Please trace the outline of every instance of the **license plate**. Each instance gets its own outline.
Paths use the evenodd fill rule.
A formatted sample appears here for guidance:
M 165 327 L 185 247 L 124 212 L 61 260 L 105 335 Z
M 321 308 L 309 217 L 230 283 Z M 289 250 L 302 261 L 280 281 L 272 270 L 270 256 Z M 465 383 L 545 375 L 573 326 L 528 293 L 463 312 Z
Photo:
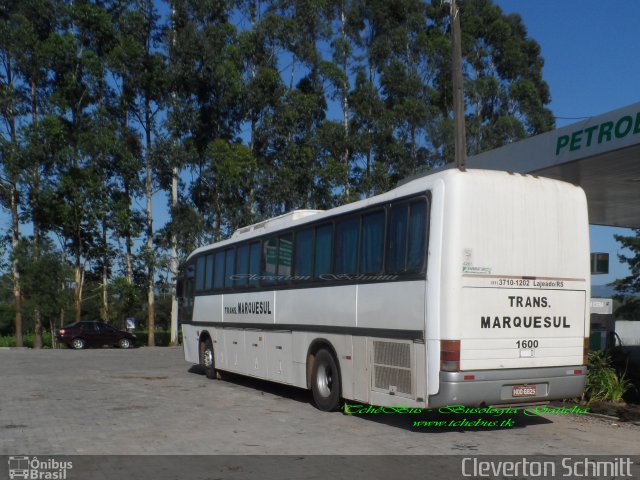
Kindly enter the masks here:
M 535 385 L 531 386 L 512 386 L 512 397 L 520 397 L 537 396 L 537 390 Z

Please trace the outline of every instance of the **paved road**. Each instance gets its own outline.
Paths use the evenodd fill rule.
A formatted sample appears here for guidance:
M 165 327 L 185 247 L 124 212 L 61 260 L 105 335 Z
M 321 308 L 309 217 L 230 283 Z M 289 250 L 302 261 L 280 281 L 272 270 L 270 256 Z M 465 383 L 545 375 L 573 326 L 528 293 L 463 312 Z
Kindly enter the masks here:
M 0 455 L 189 454 L 370 455 L 445 454 L 468 455 L 591 455 L 595 454 L 640 455 L 640 427 L 577 414 L 536 416 L 506 415 L 499 417 L 428 413 L 420 415 L 401 414 L 353 415 L 320 412 L 310 404 L 310 394 L 304 391 L 239 377 L 226 381 L 210 381 L 184 361 L 181 348 L 141 348 L 130 350 L 108 349 L 35 351 L 0 349 Z M 414 421 L 460 421 L 511 419 L 512 427 L 412 427 Z

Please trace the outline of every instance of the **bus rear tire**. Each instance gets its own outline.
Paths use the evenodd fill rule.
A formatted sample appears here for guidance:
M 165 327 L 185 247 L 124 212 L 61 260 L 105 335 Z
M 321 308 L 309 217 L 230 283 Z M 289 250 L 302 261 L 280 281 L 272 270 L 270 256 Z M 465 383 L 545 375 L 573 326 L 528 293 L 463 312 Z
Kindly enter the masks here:
M 341 385 L 340 380 L 340 376 L 336 360 L 332 354 L 325 349 L 321 349 L 316 353 L 313 365 L 311 379 L 311 388 L 315 404 L 318 409 L 324 411 L 334 411 L 338 409 L 340 402 Z
M 201 352 L 201 364 L 204 369 L 205 374 L 207 378 L 211 379 L 215 379 L 216 377 L 215 361 L 214 352 L 212 344 L 211 339 L 207 339 L 203 344 Z

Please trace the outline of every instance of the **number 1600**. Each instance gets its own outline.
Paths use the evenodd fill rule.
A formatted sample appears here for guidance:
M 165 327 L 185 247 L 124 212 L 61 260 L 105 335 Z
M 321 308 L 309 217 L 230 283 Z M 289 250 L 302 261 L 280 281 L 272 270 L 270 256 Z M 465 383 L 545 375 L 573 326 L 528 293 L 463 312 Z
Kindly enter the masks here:
M 516 344 L 518 348 L 537 348 L 538 346 L 538 340 L 517 340 Z

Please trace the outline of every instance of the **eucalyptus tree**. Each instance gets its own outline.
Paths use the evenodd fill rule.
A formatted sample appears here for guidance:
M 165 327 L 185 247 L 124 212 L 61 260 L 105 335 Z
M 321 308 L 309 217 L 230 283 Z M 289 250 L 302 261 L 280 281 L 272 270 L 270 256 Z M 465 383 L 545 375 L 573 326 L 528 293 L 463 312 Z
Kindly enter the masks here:
M 389 41 L 388 33 L 384 27 L 388 10 L 395 6 L 382 1 L 353 0 L 349 22 L 352 27 L 348 30 L 350 43 L 355 50 L 355 61 L 353 67 L 353 88 L 349 95 L 352 118 L 351 125 L 351 134 L 353 149 L 353 165 L 356 187 L 359 193 L 367 196 L 376 193 L 385 176 L 382 168 L 377 168 L 376 143 L 380 136 L 380 131 L 388 118 L 379 80 L 380 68 L 386 57 L 379 53 L 379 45 L 386 45 Z
M 229 234 L 229 230 L 249 221 L 250 211 L 241 207 L 250 203 L 243 198 L 233 197 L 223 199 L 226 177 L 216 174 L 221 164 L 229 164 L 224 155 L 234 156 L 240 144 L 239 132 L 246 113 L 245 86 L 243 79 L 243 56 L 237 30 L 230 20 L 233 11 L 231 2 L 206 0 L 196 1 L 175 0 L 172 4 L 173 27 L 171 45 L 171 63 L 175 92 L 170 113 L 172 136 L 184 151 L 195 177 L 190 187 L 191 199 L 201 216 L 212 239 L 219 239 Z M 243 212 L 240 218 L 229 218 L 227 212 Z M 246 182 L 253 182 L 251 171 L 242 174 Z M 224 144 L 229 147 L 220 149 L 216 147 Z
M 618 254 L 618 257 L 621 262 L 626 263 L 629 269 L 629 274 L 625 277 L 614 281 L 613 285 L 623 301 L 622 305 L 616 310 L 616 314 L 623 318 L 633 320 L 640 320 L 640 229 L 634 229 L 632 235 L 614 235 L 615 239 L 623 248 L 624 253 Z
M 262 144 L 258 141 L 259 133 L 275 112 L 286 92 L 286 87 L 280 72 L 280 54 L 283 48 L 279 39 L 280 18 L 273 11 L 273 2 L 268 0 L 239 0 L 236 5 L 239 28 L 238 41 L 242 55 L 245 92 L 245 120 L 249 125 L 248 146 L 256 160 L 257 170 L 256 175 L 261 176 L 260 172 L 270 170 L 262 150 Z M 251 207 L 251 216 L 248 220 L 253 222 L 261 209 L 257 203 L 256 192 L 260 186 L 254 185 L 249 191 L 249 196 L 247 200 Z
M 326 94 L 328 101 L 327 110 L 331 110 L 332 104 L 340 113 L 339 118 L 327 117 L 322 123 L 318 131 L 319 141 L 322 149 L 319 158 L 320 166 L 319 189 L 332 193 L 326 196 L 323 203 L 328 206 L 358 199 L 357 181 L 354 177 L 354 161 L 357 151 L 353 127 L 353 118 L 352 95 L 354 80 L 353 69 L 358 67 L 358 55 L 353 40 L 358 34 L 359 2 L 354 0 L 330 0 L 324 3 L 325 20 L 328 30 L 326 42 L 330 45 L 331 58 L 324 57 L 320 63 L 320 71 L 328 87 Z
M 104 153 L 98 149 L 106 144 L 100 139 L 105 133 L 100 119 L 104 114 L 110 93 L 106 76 L 106 55 L 114 43 L 110 17 L 101 6 L 84 0 L 69 4 L 61 2 L 57 5 L 56 16 L 58 24 L 48 39 L 47 76 L 50 80 L 49 105 L 37 134 L 30 144 L 34 149 L 33 158 L 46 158 L 53 169 L 48 174 L 49 182 L 45 191 L 48 201 L 42 208 L 47 228 L 60 236 L 74 260 L 74 315 L 77 321 L 81 318 L 86 269 L 94 262 L 106 263 L 101 256 L 104 251 L 103 242 L 108 198 L 105 194 L 104 179 L 100 158 Z
M 152 198 L 155 186 L 153 161 L 155 144 L 160 127 L 159 116 L 165 107 L 168 91 L 165 39 L 166 39 L 166 28 L 152 0 L 130 0 L 122 10 L 118 22 L 119 26 L 117 52 L 113 57 L 113 68 L 122 80 L 123 92 L 128 118 L 132 119 L 141 133 L 142 154 L 144 158 L 144 192 L 146 201 L 145 216 L 145 237 L 144 258 L 147 265 L 147 276 L 146 280 L 148 343 L 151 346 L 155 345 L 155 295 L 154 290 L 155 260 Z
M 424 3 L 417 0 L 402 2 L 401 8 L 385 3 L 378 5 L 373 17 L 377 34 L 374 38 L 370 55 L 379 72 L 380 94 L 384 103 L 384 110 L 378 125 L 378 133 L 375 144 L 375 151 L 378 164 L 384 166 L 385 184 L 376 186 L 381 189 L 388 189 L 400 179 L 414 173 L 418 168 L 427 166 L 427 149 L 425 127 L 430 118 L 430 104 L 433 90 L 426 80 L 429 71 L 431 52 L 425 25 L 425 16 Z
M 34 316 L 36 311 L 40 315 L 43 325 L 47 325 L 53 336 L 56 322 L 69 303 L 68 296 L 65 291 L 65 283 L 71 273 L 72 267 L 65 259 L 65 255 L 55 247 L 53 242 L 48 236 L 43 236 L 37 249 L 33 243 L 24 239 L 19 244 L 14 255 L 19 257 L 19 265 L 22 283 L 22 291 L 24 298 L 23 305 L 26 312 Z
M 92 257 L 93 264 L 99 270 L 100 300 L 100 317 L 104 322 L 109 322 L 109 304 L 108 289 L 112 261 L 115 254 L 109 240 L 109 231 L 113 229 L 114 194 L 119 186 L 117 182 L 119 168 L 118 161 L 121 157 L 120 151 L 123 147 L 118 134 L 118 98 L 111 85 L 109 72 L 111 53 L 117 45 L 117 33 L 111 12 L 100 2 L 75 2 L 72 8 L 73 31 L 80 42 L 85 59 L 89 86 L 87 93 L 92 97 L 93 105 L 89 105 L 85 117 L 85 124 L 78 136 L 78 143 L 81 148 L 82 155 L 88 159 L 88 170 L 99 179 L 96 196 L 92 197 L 94 201 L 91 207 L 95 212 L 98 232 Z
M 26 197 L 25 208 L 33 229 L 32 242 L 34 255 L 37 259 L 42 236 L 43 212 L 42 193 L 48 180 L 47 175 L 51 168 L 51 156 L 37 143 L 48 126 L 40 124 L 47 113 L 49 89 L 48 64 L 51 48 L 51 38 L 59 26 L 58 17 L 60 6 L 56 0 L 29 0 L 12 5 L 8 4 L 10 15 L 7 17 L 11 32 L 8 38 L 13 47 L 13 81 L 19 83 L 20 89 L 24 94 L 24 107 L 18 120 L 16 133 L 20 147 L 11 149 L 16 153 L 14 167 L 18 167 L 19 173 L 16 184 L 21 184 Z M 35 309 L 32 313 L 35 333 L 34 348 L 40 348 L 42 344 L 42 324 L 39 310 Z
M 112 206 L 111 215 L 111 225 L 117 243 L 124 242 L 124 250 L 121 254 L 122 276 L 115 279 L 114 287 L 119 305 L 127 305 L 127 308 L 119 308 L 120 313 L 126 312 L 128 316 L 133 315 L 130 308 L 137 300 L 139 295 L 134 284 L 134 240 L 139 237 L 145 226 L 145 219 L 141 212 L 134 208 L 134 199 L 144 195 L 144 184 L 139 175 L 143 168 L 144 148 L 140 137 L 130 120 L 130 107 L 134 100 L 135 93 L 130 86 L 130 74 L 127 67 L 127 59 L 132 49 L 131 24 L 128 11 L 134 7 L 127 1 L 114 1 L 107 8 L 112 20 L 115 38 L 113 47 L 108 54 L 108 64 L 111 83 L 113 88 L 110 115 L 114 123 L 112 130 L 114 146 L 112 150 L 113 182 L 114 186 L 111 193 Z
M 262 23 L 278 55 L 281 81 L 273 84 L 281 94 L 279 100 L 264 112 L 261 124 L 256 132 L 254 144 L 259 166 L 261 182 L 256 195 L 260 208 L 260 214 L 266 216 L 275 215 L 294 208 L 304 208 L 324 206 L 324 192 L 318 187 L 320 147 L 318 132 L 326 116 L 327 106 L 324 81 L 321 70 L 322 57 L 319 51 L 319 43 L 327 39 L 329 34 L 325 2 L 321 0 L 301 0 L 292 2 L 274 1 L 267 10 Z
M 20 145 L 18 139 L 18 122 L 25 109 L 25 103 L 27 98 L 25 89 L 16 75 L 16 58 L 19 54 L 20 25 L 23 21 L 19 13 L 19 1 L 5 2 L 0 11 L 0 116 L 2 120 L 2 128 L 0 138 L 0 205 L 9 210 L 11 218 L 11 252 L 17 251 L 20 238 L 20 215 L 21 193 L 19 181 L 21 169 L 20 160 Z M 19 348 L 23 346 L 22 292 L 20 279 L 19 258 L 16 254 L 11 257 L 11 275 L 16 343 Z
M 551 100 L 548 86 L 542 77 L 543 61 L 539 44 L 529 37 L 519 15 L 515 14 L 506 15 L 490 0 L 464 0 L 461 4 L 462 51 L 465 82 L 466 116 L 469 154 L 477 153 L 550 130 L 554 127 L 554 117 L 546 106 Z M 452 100 L 450 81 L 451 74 L 448 62 L 451 54 L 448 42 L 448 8 L 435 1 L 426 9 L 430 24 L 431 41 L 435 47 L 433 63 L 437 66 L 433 83 L 438 93 L 432 103 L 440 113 L 441 129 L 449 130 Z M 441 161 L 451 161 L 452 153 L 448 148 L 439 152 Z M 443 138 L 442 133 L 436 131 L 433 136 Z

